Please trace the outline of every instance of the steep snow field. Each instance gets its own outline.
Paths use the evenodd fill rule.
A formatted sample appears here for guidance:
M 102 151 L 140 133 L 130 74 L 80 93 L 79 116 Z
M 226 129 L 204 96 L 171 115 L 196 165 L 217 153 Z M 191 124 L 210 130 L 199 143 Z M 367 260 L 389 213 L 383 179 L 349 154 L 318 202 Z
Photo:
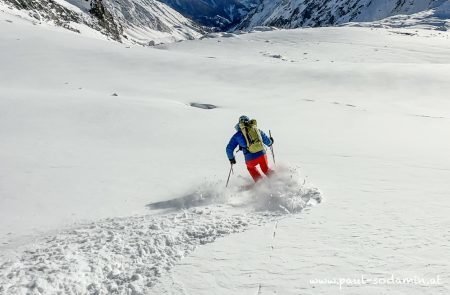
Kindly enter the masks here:
M 450 42 L 448 32 L 362 28 L 326 28 L 267 32 L 185 42 L 153 48 L 133 47 L 36 26 L 2 12 L 0 16 L 0 294 L 108 294 L 336 294 L 449 294 L 450 218 L 450 165 L 448 132 L 450 125 Z M 278 173 L 249 192 L 239 188 L 250 181 L 239 154 L 230 189 L 223 188 L 229 167 L 224 148 L 241 113 L 258 119 L 260 128 L 273 131 Z M 392 277 L 414 280 L 406 283 L 382 283 Z M 214 109 L 191 108 L 191 103 L 216 105 Z

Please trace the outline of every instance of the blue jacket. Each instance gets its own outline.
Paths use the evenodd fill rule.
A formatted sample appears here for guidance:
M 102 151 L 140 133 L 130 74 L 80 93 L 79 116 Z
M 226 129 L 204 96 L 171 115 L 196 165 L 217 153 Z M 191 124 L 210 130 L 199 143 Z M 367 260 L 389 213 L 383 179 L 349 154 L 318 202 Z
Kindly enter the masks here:
M 247 149 L 247 144 L 244 136 L 240 130 L 233 135 L 228 144 L 226 148 L 226 152 L 229 160 L 233 159 L 234 157 L 234 151 L 238 145 L 239 146 L 241 147 L 244 154 L 245 160 L 246 162 L 257 158 L 265 154 L 266 152 L 265 150 L 255 153 L 250 153 Z M 262 131 L 260 129 L 261 136 L 264 144 L 268 146 L 269 146 L 273 143 L 272 142 L 268 136 Z

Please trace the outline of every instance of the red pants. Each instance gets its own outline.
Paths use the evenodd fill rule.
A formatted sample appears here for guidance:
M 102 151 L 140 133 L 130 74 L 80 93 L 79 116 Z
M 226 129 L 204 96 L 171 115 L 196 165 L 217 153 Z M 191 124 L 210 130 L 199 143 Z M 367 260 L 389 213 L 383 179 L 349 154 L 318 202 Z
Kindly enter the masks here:
M 262 176 L 258 170 L 257 168 L 258 164 L 260 168 L 263 173 L 268 176 L 272 171 L 269 169 L 268 164 L 267 155 L 265 154 L 257 158 L 246 162 L 246 165 L 248 170 L 255 182 L 257 182 Z

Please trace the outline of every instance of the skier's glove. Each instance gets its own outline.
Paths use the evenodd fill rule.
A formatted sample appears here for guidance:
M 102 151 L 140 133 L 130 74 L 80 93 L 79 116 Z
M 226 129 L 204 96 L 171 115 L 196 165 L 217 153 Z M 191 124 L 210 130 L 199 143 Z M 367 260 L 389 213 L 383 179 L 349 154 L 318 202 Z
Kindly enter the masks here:
M 236 162 L 235 158 L 233 158 L 229 160 L 232 165 L 235 164 L 236 164 Z
M 273 137 L 268 138 L 272 141 L 271 142 L 270 146 L 272 146 L 274 142 L 274 141 Z

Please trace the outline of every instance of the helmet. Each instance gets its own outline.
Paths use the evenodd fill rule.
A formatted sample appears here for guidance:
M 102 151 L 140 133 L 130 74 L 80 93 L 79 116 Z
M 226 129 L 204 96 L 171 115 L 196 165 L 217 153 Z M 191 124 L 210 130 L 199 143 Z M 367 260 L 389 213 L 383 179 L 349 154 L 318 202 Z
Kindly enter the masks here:
M 250 121 L 249 117 L 244 115 L 243 115 L 239 117 L 239 123 L 246 123 Z

